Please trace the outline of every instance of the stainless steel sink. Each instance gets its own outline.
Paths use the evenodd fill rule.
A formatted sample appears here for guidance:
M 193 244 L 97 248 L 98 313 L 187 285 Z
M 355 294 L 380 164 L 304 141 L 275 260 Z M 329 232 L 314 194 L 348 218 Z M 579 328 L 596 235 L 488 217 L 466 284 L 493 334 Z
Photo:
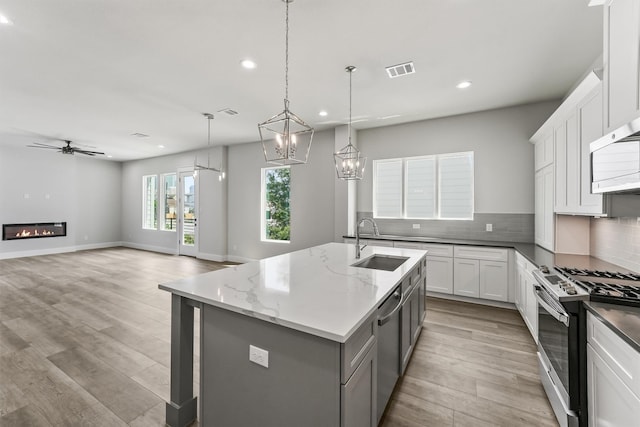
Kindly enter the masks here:
M 389 271 L 393 271 L 410 258 L 408 257 L 397 256 L 387 255 L 375 254 L 371 256 L 353 264 L 350 266 L 356 267 L 373 269 Z

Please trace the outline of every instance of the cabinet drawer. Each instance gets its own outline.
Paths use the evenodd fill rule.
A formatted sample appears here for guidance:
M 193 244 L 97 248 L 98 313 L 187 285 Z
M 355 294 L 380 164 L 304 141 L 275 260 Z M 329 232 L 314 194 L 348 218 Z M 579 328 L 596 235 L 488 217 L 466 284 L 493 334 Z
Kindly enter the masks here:
M 587 319 L 587 340 L 594 350 L 627 386 L 638 396 L 640 396 L 640 353 L 636 351 L 619 337 L 607 326 L 589 311 Z
M 345 384 L 362 361 L 371 347 L 373 346 L 376 340 L 378 331 L 377 324 L 377 312 L 373 312 L 375 313 L 367 319 L 349 339 L 346 343 L 341 344 L 341 383 Z
M 417 249 L 421 250 L 425 248 L 423 243 L 415 242 L 397 241 L 394 241 L 394 247 L 398 248 L 413 249 Z
M 453 257 L 453 245 L 435 244 L 423 244 L 423 249 L 428 251 L 428 256 Z
M 477 247 L 471 246 L 454 246 L 454 257 L 459 258 L 494 261 L 501 261 L 505 262 L 508 261 L 508 249 L 500 248 Z

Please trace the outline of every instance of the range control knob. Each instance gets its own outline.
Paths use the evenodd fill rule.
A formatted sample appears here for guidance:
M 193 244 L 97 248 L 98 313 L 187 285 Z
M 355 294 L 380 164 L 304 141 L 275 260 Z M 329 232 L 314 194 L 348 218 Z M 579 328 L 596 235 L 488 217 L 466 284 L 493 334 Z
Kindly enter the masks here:
M 542 265 L 541 267 L 540 265 L 540 271 L 545 274 L 548 274 L 549 273 L 549 269 L 546 265 Z
M 577 293 L 577 291 L 574 286 L 570 286 L 572 287 L 567 287 L 565 290 L 567 294 L 572 295 L 576 295 Z

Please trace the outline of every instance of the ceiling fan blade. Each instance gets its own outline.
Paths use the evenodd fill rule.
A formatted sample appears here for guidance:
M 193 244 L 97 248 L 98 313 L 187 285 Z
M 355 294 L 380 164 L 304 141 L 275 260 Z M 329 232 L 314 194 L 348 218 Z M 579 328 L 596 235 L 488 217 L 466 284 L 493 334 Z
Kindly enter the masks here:
M 103 155 L 106 154 L 102 152 L 83 150 L 79 149 L 75 149 L 74 151 L 79 153 L 92 156 L 99 155 Z
M 27 145 L 27 147 L 34 148 L 52 149 L 60 149 L 60 147 L 44 145 L 45 144 L 41 144 L 39 145 Z

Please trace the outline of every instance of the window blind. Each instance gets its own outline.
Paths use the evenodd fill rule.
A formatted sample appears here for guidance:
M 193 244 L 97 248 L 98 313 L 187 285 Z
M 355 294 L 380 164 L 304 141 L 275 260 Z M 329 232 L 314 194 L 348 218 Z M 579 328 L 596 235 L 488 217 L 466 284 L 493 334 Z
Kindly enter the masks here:
M 382 218 L 397 218 L 402 216 L 403 198 L 403 161 L 401 159 L 386 161 L 376 161 L 374 169 L 374 216 Z
M 453 219 L 473 219 L 473 153 L 459 153 L 440 156 L 439 161 L 439 176 L 440 218 Z
M 408 218 L 432 218 L 436 217 L 436 157 L 428 157 L 424 158 L 410 159 L 406 160 L 406 178 L 405 176 L 406 199 L 405 216 Z

